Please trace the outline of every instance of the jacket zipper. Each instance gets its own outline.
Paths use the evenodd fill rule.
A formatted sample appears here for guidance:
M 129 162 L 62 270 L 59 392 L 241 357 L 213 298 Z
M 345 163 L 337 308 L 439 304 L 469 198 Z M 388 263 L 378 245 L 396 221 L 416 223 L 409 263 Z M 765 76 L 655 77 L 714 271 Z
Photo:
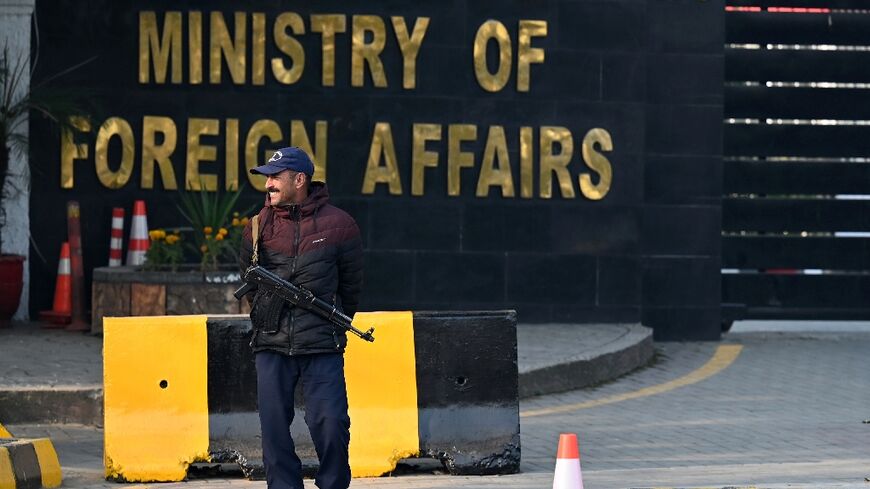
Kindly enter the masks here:
M 301 219 L 301 208 L 297 205 L 293 205 L 292 210 L 295 224 L 294 227 L 294 246 L 290 278 L 291 280 L 295 274 L 297 264 L 297 260 L 299 252 Z M 295 313 L 296 309 L 294 306 L 290 311 L 290 319 L 291 321 L 288 348 L 288 352 L 292 354 L 293 348 L 293 340 L 295 332 Z

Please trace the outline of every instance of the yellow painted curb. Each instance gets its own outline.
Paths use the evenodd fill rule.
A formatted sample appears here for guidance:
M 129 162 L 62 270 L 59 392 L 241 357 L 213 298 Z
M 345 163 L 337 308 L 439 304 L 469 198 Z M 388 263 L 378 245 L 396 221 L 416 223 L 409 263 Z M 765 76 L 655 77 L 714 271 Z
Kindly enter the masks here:
M 62 480 L 61 468 L 54 448 L 50 440 L 45 438 L 37 439 L 10 439 L 0 443 L 0 489 L 15 489 L 19 487 L 30 487 L 55 488 L 60 487 Z M 41 481 L 41 485 L 36 485 L 37 481 Z
M 16 483 L 11 458 L 8 449 L 0 445 L 0 489 L 16 489 Z
M 53 488 L 60 487 L 62 480 L 62 472 L 56 452 L 50 440 L 46 438 L 31 440 L 36 454 L 40 469 L 42 478 L 42 484 L 44 488 Z

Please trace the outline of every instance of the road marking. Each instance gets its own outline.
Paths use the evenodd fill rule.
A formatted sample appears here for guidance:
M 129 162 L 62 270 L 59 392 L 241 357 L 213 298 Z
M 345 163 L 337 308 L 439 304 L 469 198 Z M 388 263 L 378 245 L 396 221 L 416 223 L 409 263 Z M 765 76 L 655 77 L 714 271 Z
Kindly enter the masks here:
M 591 400 L 573 404 L 546 408 L 521 411 L 520 416 L 524 418 L 557 414 L 595 407 L 613 403 L 655 395 L 699 382 L 712 376 L 728 367 L 736 360 L 743 348 L 741 345 L 720 345 L 711 359 L 703 366 L 682 377 L 660 384 L 621 394 L 604 397 L 600 399 Z
M 685 487 L 681 488 L 673 487 L 663 487 L 641 488 L 633 488 L 636 489 L 758 489 L 757 486 L 714 486 L 706 486 L 704 487 Z
M 758 489 L 757 486 L 707 486 L 703 487 L 683 487 L 679 488 L 675 487 L 663 487 L 641 488 L 632 488 L 635 489 Z

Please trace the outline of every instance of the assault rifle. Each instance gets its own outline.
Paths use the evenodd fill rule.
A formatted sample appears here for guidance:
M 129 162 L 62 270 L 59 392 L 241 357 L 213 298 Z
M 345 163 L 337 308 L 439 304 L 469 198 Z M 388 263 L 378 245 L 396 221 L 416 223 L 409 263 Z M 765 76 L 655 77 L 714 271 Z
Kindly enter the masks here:
M 244 283 L 239 289 L 234 292 L 234 296 L 239 300 L 256 287 L 263 287 L 290 303 L 319 315 L 336 325 L 352 333 L 369 342 L 373 342 L 375 338 L 373 337 L 374 327 L 365 332 L 353 327 L 351 318 L 342 312 L 335 306 L 317 297 L 310 291 L 283 279 L 269 270 L 259 266 L 249 267 L 242 278 Z

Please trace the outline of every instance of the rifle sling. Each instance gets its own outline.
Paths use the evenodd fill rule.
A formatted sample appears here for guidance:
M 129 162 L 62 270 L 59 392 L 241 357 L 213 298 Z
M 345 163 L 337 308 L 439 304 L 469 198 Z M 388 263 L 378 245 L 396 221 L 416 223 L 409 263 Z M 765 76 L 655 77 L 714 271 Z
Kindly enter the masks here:
M 258 258 L 259 224 L 259 214 L 253 217 L 251 221 L 252 225 L 252 247 L 253 251 L 251 261 L 252 266 L 258 266 Z

